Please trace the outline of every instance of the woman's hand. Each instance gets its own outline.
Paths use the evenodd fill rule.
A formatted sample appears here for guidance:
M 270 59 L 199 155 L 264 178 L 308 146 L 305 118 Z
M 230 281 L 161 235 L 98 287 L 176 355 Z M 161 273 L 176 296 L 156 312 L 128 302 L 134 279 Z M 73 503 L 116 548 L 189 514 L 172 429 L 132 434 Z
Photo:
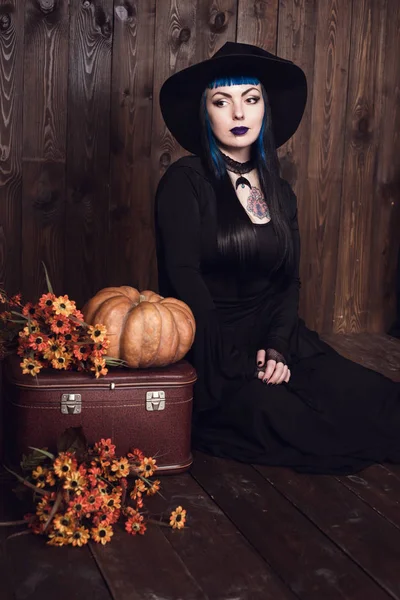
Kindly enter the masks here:
M 280 360 L 281 355 L 272 349 L 267 349 L 267 351 L 262 349 L 257 352 L 257 365 L 258 373 L 257 377 L 268 384 L 280 384 L 283 382 L 288 382 L 290 378 L 291 373 L 283 358 Z

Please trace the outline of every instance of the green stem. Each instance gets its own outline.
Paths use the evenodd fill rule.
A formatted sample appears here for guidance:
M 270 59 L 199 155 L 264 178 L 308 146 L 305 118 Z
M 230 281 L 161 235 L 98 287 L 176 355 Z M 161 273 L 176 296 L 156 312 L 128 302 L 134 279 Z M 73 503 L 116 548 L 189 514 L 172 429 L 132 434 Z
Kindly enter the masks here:
M 34 485 L 29 482 L 24 478 L 13 471 L 3 464 L 3 467 L 14 476 L 22 483 L 27 487 L 34 490 L 36 492 L 41 495 L 45 495 L 46 496 L 50 495 L 51 491 L 43 490 Z
M 28 320 L 24 315 L 19 312 L 11 310 L 10 313 L 23 318 L 23 321 L 21 322 L 24 322 Z
M 55 458 L 55 455 L 45 450 L 38 448 L 29 446 L 29 448 L 40 453 L 49 458 L 52 460 L 56 459 Z
M 103 481 L 109 485 L 112 485 L 110 486 L 115 487 L 115 484 L 114 484 L 110 481 L 98 475 L 97 474 L 97 478 Z
M 58 493 L 54 504 L 47 520 L 45 524 L 43 529 L 43 533 L 45 533 L 52 520 L 58 509 L 61 503 L 62 499 L 62 492 L 61 489 Z
M 138 473 L 137 476 L 143 481 L 150 487 L 153 485 L 151 481 Z
M 51 284 L 47 269 L 45 264 L 42 260 L 42 264 L 44 269 L 46 281 L 49 293 L 54 294 L 53 288 Z
M 22 535 L 31 534 L 31 530 L 27 530 L 15 533 L 11 535 L 6 538 L 8 540 L 12 538 L 17 537 Z

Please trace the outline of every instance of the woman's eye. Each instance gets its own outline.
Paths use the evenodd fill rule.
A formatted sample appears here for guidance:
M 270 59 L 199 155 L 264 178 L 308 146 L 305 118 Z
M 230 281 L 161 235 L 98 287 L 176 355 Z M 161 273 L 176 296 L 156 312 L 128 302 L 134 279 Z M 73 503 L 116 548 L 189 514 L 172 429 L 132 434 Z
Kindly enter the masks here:
M 225 105 L 226 101 L 227 100 L 217 100 L 214 104 L 215 106 L 220 107 Z
M 251 104 L 255 104 L 261 99 L 258 97 L 251 97 L 247 99 Z

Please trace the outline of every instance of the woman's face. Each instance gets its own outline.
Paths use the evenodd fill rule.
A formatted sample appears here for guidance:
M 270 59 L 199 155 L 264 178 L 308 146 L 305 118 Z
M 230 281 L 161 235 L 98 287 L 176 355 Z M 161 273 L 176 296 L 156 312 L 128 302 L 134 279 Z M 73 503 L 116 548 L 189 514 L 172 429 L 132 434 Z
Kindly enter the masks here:
M 218 87 L 206 90 L 206 105 L 212 130 L 222 149 L 244 149 L 254 143 L 258 137 L 262 124 L 265 107 L 260 85 L 246 84 Z

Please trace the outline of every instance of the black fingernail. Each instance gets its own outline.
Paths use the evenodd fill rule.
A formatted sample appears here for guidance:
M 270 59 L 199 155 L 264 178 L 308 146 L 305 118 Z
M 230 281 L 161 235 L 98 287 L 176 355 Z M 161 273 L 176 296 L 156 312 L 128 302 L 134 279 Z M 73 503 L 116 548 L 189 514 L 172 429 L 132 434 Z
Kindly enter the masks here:
M 257 364 L 259 365 L 257 366 L 261 366 L 263 364 L 261 360 L 260 361 L 259 360 Z

